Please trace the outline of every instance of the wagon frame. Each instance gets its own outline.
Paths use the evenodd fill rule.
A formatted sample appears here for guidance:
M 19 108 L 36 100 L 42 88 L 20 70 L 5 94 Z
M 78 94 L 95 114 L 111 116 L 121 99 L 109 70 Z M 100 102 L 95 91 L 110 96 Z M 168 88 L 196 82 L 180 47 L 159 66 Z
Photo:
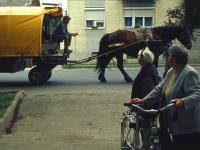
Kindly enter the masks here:
M 59 43 L 52 41 L 51 36 L 56 23 L 61 19 L 63 15 L 61 7 L 50 7 L 46 8 L 38 7 L 0 7 L 0 20 L 1 18 L 0 27 L 0 73 L 14 73 L 19 71 L 23 71 L 27 66 L 32 67 L 28 75 L 29 81 L 33 84 L 40 84 L 44 83 L 50 79 L 52 74 L 52 71 L 57 65 L 67 63 L 67 55 L 59 55 L 57 51 L 54 51 L 59 47 Z

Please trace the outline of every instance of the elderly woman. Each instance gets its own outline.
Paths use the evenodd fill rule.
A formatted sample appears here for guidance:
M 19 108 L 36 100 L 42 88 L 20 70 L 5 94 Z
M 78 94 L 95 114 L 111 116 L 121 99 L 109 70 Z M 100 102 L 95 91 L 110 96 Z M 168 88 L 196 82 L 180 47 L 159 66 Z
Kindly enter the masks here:
M 175 109 L 162 113 L 160 117 L 161 135 L 161 141 L 162 149 L 172 149 L 167 142 L 170 140 L 169 135 L 165 133 L 168 131 L 172 134 L 172 143 L 173 149 L 178 150 L 200 150 L 200 141 L 199 143 L 200 135 L 200 80 L 197 71 L 186 63 L 188 63 L 188 52 L 185 47 L 179 46 L 173 46 L 168 49 L 169 55 L 168 60 L 171 66 L 171 68 L 167 73 L 165 78 L 159 85 L 154 88 L 154 90 L 145 97 L 141 99 L 136 98 L 131 100 L 131 103 L 143 103 L 150 106 L 157 101 L 162 97 L 161 103 L 163 106 L 172 102 L 171 99 L 175 105 Z
M 132 89 L 131 98 L 142 98 L 146 96 L 158 83 L 158 73 L 156 68 L 153 64 L 154 55 L 153 54 L 148 48 L 145 48 L 145 50 L 140 50 L 138 54 L 138 63 L 139 63 L 141 67 L 140 71 L 137 75 L 133 82 Z

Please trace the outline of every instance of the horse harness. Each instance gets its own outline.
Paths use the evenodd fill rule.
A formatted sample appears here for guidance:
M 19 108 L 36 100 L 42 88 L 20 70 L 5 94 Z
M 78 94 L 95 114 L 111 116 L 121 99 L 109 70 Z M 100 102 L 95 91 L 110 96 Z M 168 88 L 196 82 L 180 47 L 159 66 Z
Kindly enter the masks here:
M 93 56 L 80 60 L 76 61 L 73 61 L 70 63 L 75 64 L 80 64 L 88 62 L 94 59 L 96 59 L 100 57 L 104 56 L 117 51 L 120 51 L 128 47 L 141 43 L 145 42 L 147 46 L 148 42 L 152 42 L 152 41 L 156 42 L 160 42 L 161 40 L 156 36 L 155 35 L 152 30 L 153 29 L 145 28 L 137 28 L 139 29 L 135 29 L 131 32 L 134 32 L 136 37 L 137 42 L 133 43 L 131 43 L 127 45 L 124 43 L 113 43 L 107 46 L 110 48 L 116 47 L 117 48 L 113 50 L 99 55 Z
M 151 29 L 145 28 L 137 28 L 139 29 L 134 29 L 133 31 L 135 34 L 137 42 L 138 41 L 148 41 L 153 40 L 153 33 Z
M 144 41 L 152 41 L 154 39 L 160 39 L 153 33 L 152 29 L 146 28 L 136 28 L 138 29 L 133 29 L 132 31 L 135 35 L 136 40 L 137 42 Z M 109 46 L 109 48 L 121 46 L 125 45 L 125 43 L 112 43 L 110 44 L 109 44 L 108 48 Z

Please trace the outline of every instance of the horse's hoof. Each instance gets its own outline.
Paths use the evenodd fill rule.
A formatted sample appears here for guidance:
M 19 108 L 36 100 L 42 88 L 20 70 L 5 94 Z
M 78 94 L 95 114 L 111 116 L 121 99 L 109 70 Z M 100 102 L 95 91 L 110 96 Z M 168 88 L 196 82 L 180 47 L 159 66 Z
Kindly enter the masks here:
M 108 81 L 104 78 L 98 77 L 99 81 L 102 81 L 100 82 L 104 83 Z
M 126 82 L 129 83 L 133 82 L 134 81 L 130 78 L 125 78 Z

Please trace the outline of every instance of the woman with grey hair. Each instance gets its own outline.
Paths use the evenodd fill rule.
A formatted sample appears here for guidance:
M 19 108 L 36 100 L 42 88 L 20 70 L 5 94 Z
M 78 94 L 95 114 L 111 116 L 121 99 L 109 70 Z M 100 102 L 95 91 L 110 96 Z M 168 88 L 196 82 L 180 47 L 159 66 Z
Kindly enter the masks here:
M 143 50 L 140 50 L 138 53 L 138 61 L 141 66 L 141 63 L 150 64 L 152 64 L 154 59 L 154 55 L 147 47 Z
M 138 98 L 142 98 L 146 96 L 158 83 L 158 73 L 156 68 L 153 64 L 154 56 L 152 52 L 147 48 L 143 49 L 145 50 L 140 50 L 138 54 L 138 63 L 139 63 L 141 67 L 140 71 L 137 75 L 133 82 L 132 89 L 131 97 L 132 99 L 138 97 Z
M 131 100 L 131 103 L 142 103 L 145 105 L 150 106 L 161 99 L 161 107 L 166 105 L 170 103 L 175 103 L 175 108 L 169 111 L 162 113 L 160 117 L 160 126 L 161 140 L 162 150 L 168 150 L 173 148 L 175 150 L 200 150 L 200 141 L 199 143 L 200 135 L 200 81 L 199 76 L 196 70 L 186 63 L 188 63 L 188 52 L 186 48 L 182 46 L 173 46 L 168 49 L 169 54 L 169 58 L 168 58 L 171 68 L 168 72 L 164 80 L 157 86 L 147 96 L 142 99 L 136 98 Z M 169 133 L 172 134 L 171 148 L 169 143 L 170 139 Z

